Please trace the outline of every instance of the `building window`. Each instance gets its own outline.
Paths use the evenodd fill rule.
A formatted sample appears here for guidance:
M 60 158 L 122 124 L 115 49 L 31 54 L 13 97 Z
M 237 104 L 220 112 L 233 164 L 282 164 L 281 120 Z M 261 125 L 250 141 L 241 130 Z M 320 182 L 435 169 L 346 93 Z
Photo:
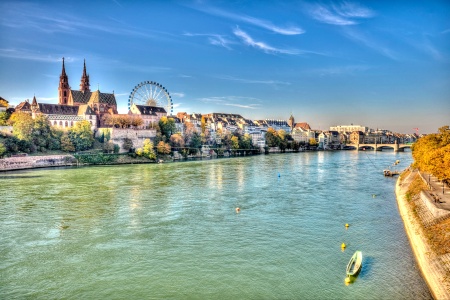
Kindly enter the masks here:
M 59 124 L 62 128 L 63 125 L 63 122 L 61 121 L 60 120 Z
M 92 119 L 92 115 L 90 115 L 89 117 L 90 121 Z M 92 123 L 92 122 L 91 121 L 91 123 Z
M 73 127 L 74 123 L 73 125 L 73 121 L 71 121 L 71 127 Z
M 68 121 L 65 121 L 65 127 L 68 127 Z

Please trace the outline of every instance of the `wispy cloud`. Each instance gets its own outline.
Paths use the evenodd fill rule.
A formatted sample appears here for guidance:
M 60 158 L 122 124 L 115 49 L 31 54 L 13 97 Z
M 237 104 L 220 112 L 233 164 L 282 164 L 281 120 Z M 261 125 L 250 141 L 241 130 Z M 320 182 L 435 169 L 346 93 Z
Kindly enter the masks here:
M 359 5 L 349 2 L 343 2 L 340 4 L 334 4 L 330 5 L 318 4 L 310 5 L 307 10 L 313 18 L 323 23 L 342 26 L 349 25 L 353 25 L 358 24 L 358 19 L 365 19 L 373 17 L 375 15 L 374 11 Z
M 174 92 L 169 94 L 173 97 L 182 98 L 186 97 L 185 96 L 185 95 L 184 93 Z
M 0 20 L 1 24 L 6 27 L 31 29 L 40 32 L 48 34 L 61 33 L 69 34 L 79 36 L 96 35 L 98 32 L 119 35 L 149 38 L 157 38 L 159 33 L 149 33 L 148 29 L 146 31 L 130 27 L 123 24 L 117 25 L 117 21 L 113 23 L 94 21 L 78 17 L 74 15 L 64 12 L 59 12 L 55 14 L 32 3 L 23 3 L 17 2 L 12 5 L 6 6 L 7 11 L 6 14 L 16 16 L 13 18 Z M 120 5 L 116 0 L 115 2 Z
M 293 55 L 300 54 L 300 51 L 293 49 L 284 49 L 273 47 L 263 42 L 260 42 L 256 41 L 249 35 L 238 27 L 232 31 L 239 38 L 247 45 L 253 47 L 266 53 L 273 54 L 286 54 Z
M 62 55 L 46 54 L 25 49 L 7 48 L 0 48 L 0 57 L 3 57 L 17 59 L 37 61 L 48 62 L 61 62 Z M 73 62 L 75 59 L 72 57 L 65 57 L 65 62 Z
M 218 46 L 231 50 L 230 44 L 234 43 L 226 37 L 226 36 L 218 34 L 210 34 L 190 33 L 184 33 L 183 35 L 192 37 L 199 36 L 207 37 L 208 41 L 211 45 Z
M 253 17 L 246 15 L 242 15 L 211 7 L 206 7 L 200 6 L 202 7 L 195 7 L 193 8 L 208 14 L 223 17 L 232 20 L 249 24 L 268 30 L 272 32 L 284 35 L 297 35 L 302 34 L 305 32 L 302 28 L 293 25 L 289 26 L 278 26 L 273 24 L 269 21 Z
M 373 38 L 366 34 L 354 29 L 347 28 L 343 32 L 346 37 L 375 51 L 379 53 L 384 56 L 394 60 L 398 60 L 398 56 L 396 53 L 386 46 L 380 41 Z
M 274 80 L 258 80 L 239 78 L 236 77 L 225 75 L 221 76 L 216 76 L 216 78 L 220 79 L 233 81 L 245 83 L 254 84 L 274 85 L 288 85 L 292 84 L 290 82 L 286 82 Z
M 313 74 L 321 76 L 332 76 L 351 75 L 355 75 L 362 72 L 369 70 L 371 67 L 364 65 L 349 65 L 345 66 L 338 66 L 325 68 L 321 68 L 306 70 L 305 73 L 309 74 Z
M 230 106 L 248 109 L 259 109 L 261 106 L 259 102 L 262 102 L 258 99 L 250 97 L 234 96 L 224 96 L 226 97 L 218 96 L 219 97 L 214 96 L 210 97 L 200 98 L 199 101 L 212 104 L 226 106 Z

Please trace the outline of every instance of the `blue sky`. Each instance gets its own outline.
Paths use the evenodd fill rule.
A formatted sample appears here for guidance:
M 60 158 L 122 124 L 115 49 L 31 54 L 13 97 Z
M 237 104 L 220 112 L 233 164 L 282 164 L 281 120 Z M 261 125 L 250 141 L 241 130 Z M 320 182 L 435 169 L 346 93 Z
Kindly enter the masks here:
M 40 103 L 57 103 L 57 93 L 62 57 L 66 58 L 66 69 L 72 89 L 78 90 L 85 58 L 92 89 L 115 93 L 120 112 L 126 113 L 128 97 L 135 85 L 143 81 L 155 81 L 166 87 L 173 99 L 174 112 L 203 113 L 217 112 L 236 113 L 250 119 L 288 119 L 292 112 L 297 122 L 307 122 L 315 129 L 327 129 L 331 126 L 355 124 L 407 133 L 418 127 L 422 133 L 436 132 L 438 127 L 450 124 L 450 1 L 164 1 L 32 1 L 26 2 L 1 0 L 0 5 L 0 96 L 16 104 L 35 95 Z

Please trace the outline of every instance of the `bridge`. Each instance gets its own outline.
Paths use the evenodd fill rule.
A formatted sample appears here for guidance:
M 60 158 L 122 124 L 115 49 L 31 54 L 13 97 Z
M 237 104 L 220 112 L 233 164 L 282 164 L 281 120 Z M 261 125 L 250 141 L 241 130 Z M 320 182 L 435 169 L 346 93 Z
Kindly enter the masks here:
M 384 149 L 393 149 L 395 153 L 396 152 L 403 152 L 405 148 L 411 148 L 412 144 L 398 144 L 397 142 L 393 144 L 369 144 L 367 143 L 352 145 L 351 146 L 355 147 L 358 151 L 362 150 L 366 150 L 370 149 L 376 151 L 381 151 Z

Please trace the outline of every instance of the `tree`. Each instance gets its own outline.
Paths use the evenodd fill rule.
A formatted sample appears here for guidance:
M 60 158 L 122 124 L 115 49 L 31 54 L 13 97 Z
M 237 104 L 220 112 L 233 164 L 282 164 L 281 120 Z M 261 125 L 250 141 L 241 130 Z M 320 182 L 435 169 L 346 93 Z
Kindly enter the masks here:
M 8 125 L 8 121 L 11 115 L 11 114 L 5 111 L 6 112 L 0 112 L 0 126 L 6 126 Z
M 75 150 L 75 148 L 68 134 L 66 133 L 64 133 L 61 137 L 61 143 L 60 141 L 61 146 L 61 150 L 67 152 L 74 152 Z
M 2 143 L 0 143 L 0 158 L 2 158 L 4 154 L 5 154 L 7 150 L 4 144 Z
M 9 120 L 13 127 L 13 135 L 17 137 L 17 138 L 21 140 L 25 140 L 29 141 L 32 137 L 33 127 L 34 122 L 31 115 L 27 113 L 21 112 L 14 112 L 11 116 Z
M 131 125 L 135 127 L 135 128 L 139 128 L 138 127 L 143 125 L 144 123 L 143 119 L 141 118 L 143 117 L 137 116 L 132 116 L 130 117 L 131 119 Z
M 74 146 L 76 151 L 81 151 L 86 150 L 92 148 L 94 140 L 93 134 L 91 128 L 91 124 L 86 120 L 82 120 L 84 121 L 77 122 L 74 126 L 70 128 L 68 133 L 72 143 Z
M 41 151 L 45 151 L 45 149 L 49 148 L 49 143 L 52 137 L 52 133 L 51 128 L 49 121 L 47 117 L 43 115 L 39 115 L 35 117 L 33 125 L 32 137 L 32 141 L 35 146 Z
M 136 150 L 136 154 L 139 156 L 147 157 L 148 158 L 154 160 L 156 159 L 156 155 L 154 149 L 153 143 L 149 140 L 151 139 L 145 139 L 143 145 L 143 147 Z
M 280 138 L 278 134 L 273 128 L 269 128 L 267 131 L 266 136 L 266 143 L 268 147 L 278 147 L 280 143 Z
M 133 141 L 130 139 L 129 138 L 125 138 L 123 144 L 123 148 L 128 151 L 129 150 L 133 148 Z
M 158 124 L 160 128 L 161 132 L 162 135 L 166 137 L 166 140 L 169 140 L 170 136 L 174 133 L 176 132 L 176 128 L 175 121 L 173 118 L 161 117 Z
M 315 138 L 310 138 L 309 141 L 309 145 L 312 146 L 316 146 L 317 144 L 317 142 Z
M 239 148 L 239 138 L 237 136 L 233 136 L 231 139 L 231 149 L 236 150 L 240 149 Z
M 197 153 L 197 149 L 199 149 L 200 148 L 202 144 L 201 141 L 201 137 L 199 133 L 195 131 L 192 135 L 189 145 L 190 149 L 190 153 L 193 154 Z
M 185 146 L 183 137 L 179 134 L 173 134 L 170 138 L 170 145 L 174 148 L 180 148 Z
M 171 149 L 170 145 L 162 141 L 160 141 L 157 146 L 157 151 L 159 154 L 163 154 L 166 155 L 170 154 L 171 150 Z

